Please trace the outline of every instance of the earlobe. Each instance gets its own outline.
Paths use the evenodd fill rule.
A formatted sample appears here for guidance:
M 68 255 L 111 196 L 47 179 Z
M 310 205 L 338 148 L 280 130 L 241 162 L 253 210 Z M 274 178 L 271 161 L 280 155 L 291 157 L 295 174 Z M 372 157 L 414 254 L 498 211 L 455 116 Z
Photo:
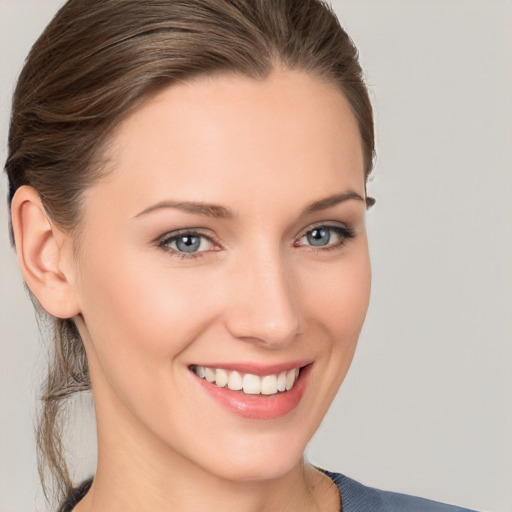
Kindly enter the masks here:
M 70 318 L 77 315 L 80 311 L 73 284 L 72 265 L 73 252 L 71 246 L 71 239 L 56 227 L 48 217 L 39 195 L 32 187 L 22 186 L 16 192 L 11 203 L 11 212 L 14 237 L 18 260 L 24 278 L 28 286 L 45 310 L 52 315 L 59 318 Z

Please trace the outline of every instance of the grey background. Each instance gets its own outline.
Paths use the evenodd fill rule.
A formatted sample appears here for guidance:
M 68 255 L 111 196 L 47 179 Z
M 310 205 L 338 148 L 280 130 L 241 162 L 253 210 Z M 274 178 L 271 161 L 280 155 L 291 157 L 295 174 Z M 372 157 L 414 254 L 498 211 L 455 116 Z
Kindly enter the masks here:
M 370 310 L 354 363 L 336 401 L 307 452 L 311 462 L 345 473 L 369 485 L 414 494 L 491 512 L 512 511 L 512 324 L 512 212 L 510 197 L 512 189 L 512 2 L 504 0 L 373 0 L 335 0 L 334 6 L 360 50 L 375 104 L 379 155 L 370 191 L 379 201 L 368 217 L 374 277 Z M 45 511 L 35 467 L 33 428 L 37 389 L 45 365 L 44 351 L 8 238 L 6 207 L 0 207 L 0 512 Z M 62 2 L 58 0 L 0 0 L 0 158 L 4 162 L 10 99 L 16 78 L 29 47 Z M 94 468 L 94 430 L 89 406 L 75 408 L 76 423 L 72 440 L 78 478 Z M 6 197 L 6 181 L 1 179 L 1 196 Z

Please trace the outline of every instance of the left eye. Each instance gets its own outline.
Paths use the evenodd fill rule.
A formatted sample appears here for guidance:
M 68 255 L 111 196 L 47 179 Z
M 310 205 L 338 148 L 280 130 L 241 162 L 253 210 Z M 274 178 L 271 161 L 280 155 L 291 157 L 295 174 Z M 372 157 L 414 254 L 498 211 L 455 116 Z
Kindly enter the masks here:
M 300 246 L 307 245 L 314 247 L 334 247 L 339 246 L 345 243 L 347 239 L 355 237 L 352 229 L 335 226 L 318 226 L 306 232 L 295 244 Z
M 196 233 L 183 233 L 167 238 L 161 242 L 159 246 L 167 248 L 180 253 L 194 253 L 212 250 L 214 246 L 214 242 L 204 235 Z

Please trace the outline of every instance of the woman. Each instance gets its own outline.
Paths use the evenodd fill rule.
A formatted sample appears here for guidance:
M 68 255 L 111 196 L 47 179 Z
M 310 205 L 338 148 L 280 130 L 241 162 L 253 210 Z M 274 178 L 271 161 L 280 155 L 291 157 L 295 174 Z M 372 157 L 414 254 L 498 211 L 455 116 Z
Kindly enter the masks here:
M 55 360 L 46 387 L 39 436 L 41 449 L 65 497 L 61 510 L 205 510 L 213 504 L 223 510 L 463 510 L 428 501 L 367 488 L 345 477 L 304 465 L 302 453 L 324 416 L 350 365 L 369 300 L 370 273 L 364 211 L 373 201 L 365 192 L 374 152 L 372 112 L 354 47 L 328 8 L 315 1 L 232 1 L 156 2 L 72 0 L 63 7 L 33 48 L 15 91 L 7 164 L 14 240 L 23 276 L 37 303 L 55 320 Z M 98 428 L 98 465 L 94 479 L 73 490 L 62 452 L 56 420 L 64 398 L 92 387 Z

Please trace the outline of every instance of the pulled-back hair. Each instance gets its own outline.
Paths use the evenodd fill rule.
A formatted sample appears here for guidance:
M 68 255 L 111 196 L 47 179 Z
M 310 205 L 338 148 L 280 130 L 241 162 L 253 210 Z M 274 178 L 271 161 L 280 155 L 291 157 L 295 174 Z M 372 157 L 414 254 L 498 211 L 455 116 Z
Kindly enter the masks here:
M 38 192 L 49 216 L 60 228 L 71 233 L 79 229 L 82 193 L 109 171 L 101 157 L 114 128 L 140 104 L 165 86 L 201 75 L 236 73 L 263 80 L 277 67 L 302 70 L 339 88 L 348 100 L 360 131 L 366 179 L 371 171 L 374 152 L 374 137 L 372 111 L 355 47 L 328 5 L 316 0 L 69 0 L 59 11 L 32 48 L 19 78 L 13 101 L 6 170 L 9 181 L 9 203 L 20 186 L 29 184 Z M 58 497 L 69 492 L 73 485 L 66 463 L 61 439 L 63 408 L 67 398 L 77 392 L 90 389 L 90 381 L 84 349 L 73 319 L 48 318 L 52 321 L 53 342 L 48 377 L 43 387 L 38 436 L 39 468 L 43 484 L 47 483 L 45 475 L 53 476 Z M 49 316 L 39 307 L 39 315 Z

